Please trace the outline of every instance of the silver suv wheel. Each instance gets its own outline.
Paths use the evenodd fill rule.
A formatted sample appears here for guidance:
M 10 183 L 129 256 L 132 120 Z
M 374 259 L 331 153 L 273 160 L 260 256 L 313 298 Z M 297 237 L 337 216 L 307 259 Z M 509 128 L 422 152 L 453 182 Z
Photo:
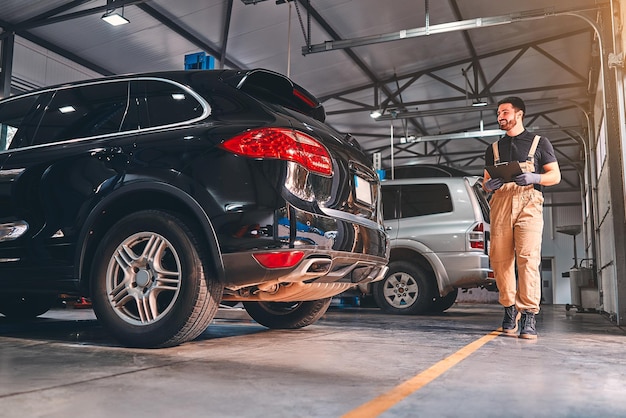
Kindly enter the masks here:
M 432 279 L 418 266 L 405 261 L 394 261 L 389 264 L 389 269 L 384 279 L 373 284 L 373 295 L 376 302 L 379 307 L 386 312 L 394 314 L 416 314 L 425 312 L 431 309 L 433 302 L 433 286 Z

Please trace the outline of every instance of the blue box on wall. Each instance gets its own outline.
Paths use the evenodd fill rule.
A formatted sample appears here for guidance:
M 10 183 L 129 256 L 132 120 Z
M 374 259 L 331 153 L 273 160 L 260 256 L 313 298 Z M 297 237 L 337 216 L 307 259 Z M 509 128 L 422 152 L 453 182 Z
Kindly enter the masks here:
M 184 70 L 205 69 L 215 69 L 215 58 L 209 55 L 209 56 L 204 52 L 199 52 L 197 53 L 189 54 L 185 55 L 184 60 Z

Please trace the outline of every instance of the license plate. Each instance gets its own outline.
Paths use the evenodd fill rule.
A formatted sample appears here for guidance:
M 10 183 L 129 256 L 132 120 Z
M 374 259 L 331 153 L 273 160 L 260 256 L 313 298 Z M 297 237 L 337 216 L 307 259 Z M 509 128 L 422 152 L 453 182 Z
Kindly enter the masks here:
M 372 203 L 372 194 L 371 185 L 369 181 L 355 174 L 354 179 L 356 199 L 361 202 L 371 205 Z

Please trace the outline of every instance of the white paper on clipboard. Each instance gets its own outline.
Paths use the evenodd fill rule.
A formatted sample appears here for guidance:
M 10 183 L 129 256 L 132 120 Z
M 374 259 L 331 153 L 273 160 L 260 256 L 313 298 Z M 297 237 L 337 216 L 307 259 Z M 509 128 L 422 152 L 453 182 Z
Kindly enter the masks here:
M 518 161 L 514 161 L 512 162 L 507 162 L 496 165 L 491 166 L 487 166 L 486 169 L 491 177 L 492 178 L 503 178 L 504 182 L 512 182 L 516 176 L 523 173 L 520 165 Z

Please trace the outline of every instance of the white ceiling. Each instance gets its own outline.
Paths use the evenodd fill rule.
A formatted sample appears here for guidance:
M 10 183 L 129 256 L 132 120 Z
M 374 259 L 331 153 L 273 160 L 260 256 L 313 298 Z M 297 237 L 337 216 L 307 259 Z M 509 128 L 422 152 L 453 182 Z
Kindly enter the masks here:
M 590 109 L 589 74 L 594 62 L 594 31 L 582 17 L 596 20 L 596 0 L 531 0 L 521 1 L 471 0 L 302 0 L 279 4 L 272 0 L 247 5 L 241 0 L 115 0 L 115 5 L 124 5 L 124 14 L 131 24 L 113 27 L 99 20 L 107 0 L 0 0 L 0 38 L 10 32 L 85 66 L 89 72 L 65 74 L 68 78 L 92 75 L 182 69 L 185 55 L 203 50 L 216 55 L 217 61 L 225 50 L 225 67 L 266 68 L 285 74 L 323 100 L 328 114 L 328 122 L 341 132 L 352 132 L 367 151 L 381 151 L 385 167 L 390 165 L 391 126 L 394 130 L 394 164 L 443 163 L 480 175 L 484 162 L 481 155 L 493 138 L 471 138 L 400 145 L 400 137 L 406 134 L 419 136 L 474 130 L 495 128 L 494 104 L 506 95 L 519 95 L 528 102 L 526 126 L 541 127 L 554 144 L 566 178 L 560 188 L 573 191 L 579 185 L 576 170 L 580 153 L 575 138 L 588 127 L 581 109 Z M 484 27 L 448 32 L 303 55 L 308 37 L 313 46 L 332 40 L 347 40 L 439 25 L 483 17 Z M 384 108 L 391 110 L 417 112 L 413 118 L 377 121 L 369 117 L 370 110 Z M 510 17 L 515 23 L 487 27 L 488 17 Z M 466 111 L 477 97 L 493 105 L 481 111 Z M 16 57 L 12 73 L 19 77 L 21 60 Z M 566 11 L 575 11 L 575 16 L 562 14 Z M 544 129 L 558 125 L 560 129 Z

